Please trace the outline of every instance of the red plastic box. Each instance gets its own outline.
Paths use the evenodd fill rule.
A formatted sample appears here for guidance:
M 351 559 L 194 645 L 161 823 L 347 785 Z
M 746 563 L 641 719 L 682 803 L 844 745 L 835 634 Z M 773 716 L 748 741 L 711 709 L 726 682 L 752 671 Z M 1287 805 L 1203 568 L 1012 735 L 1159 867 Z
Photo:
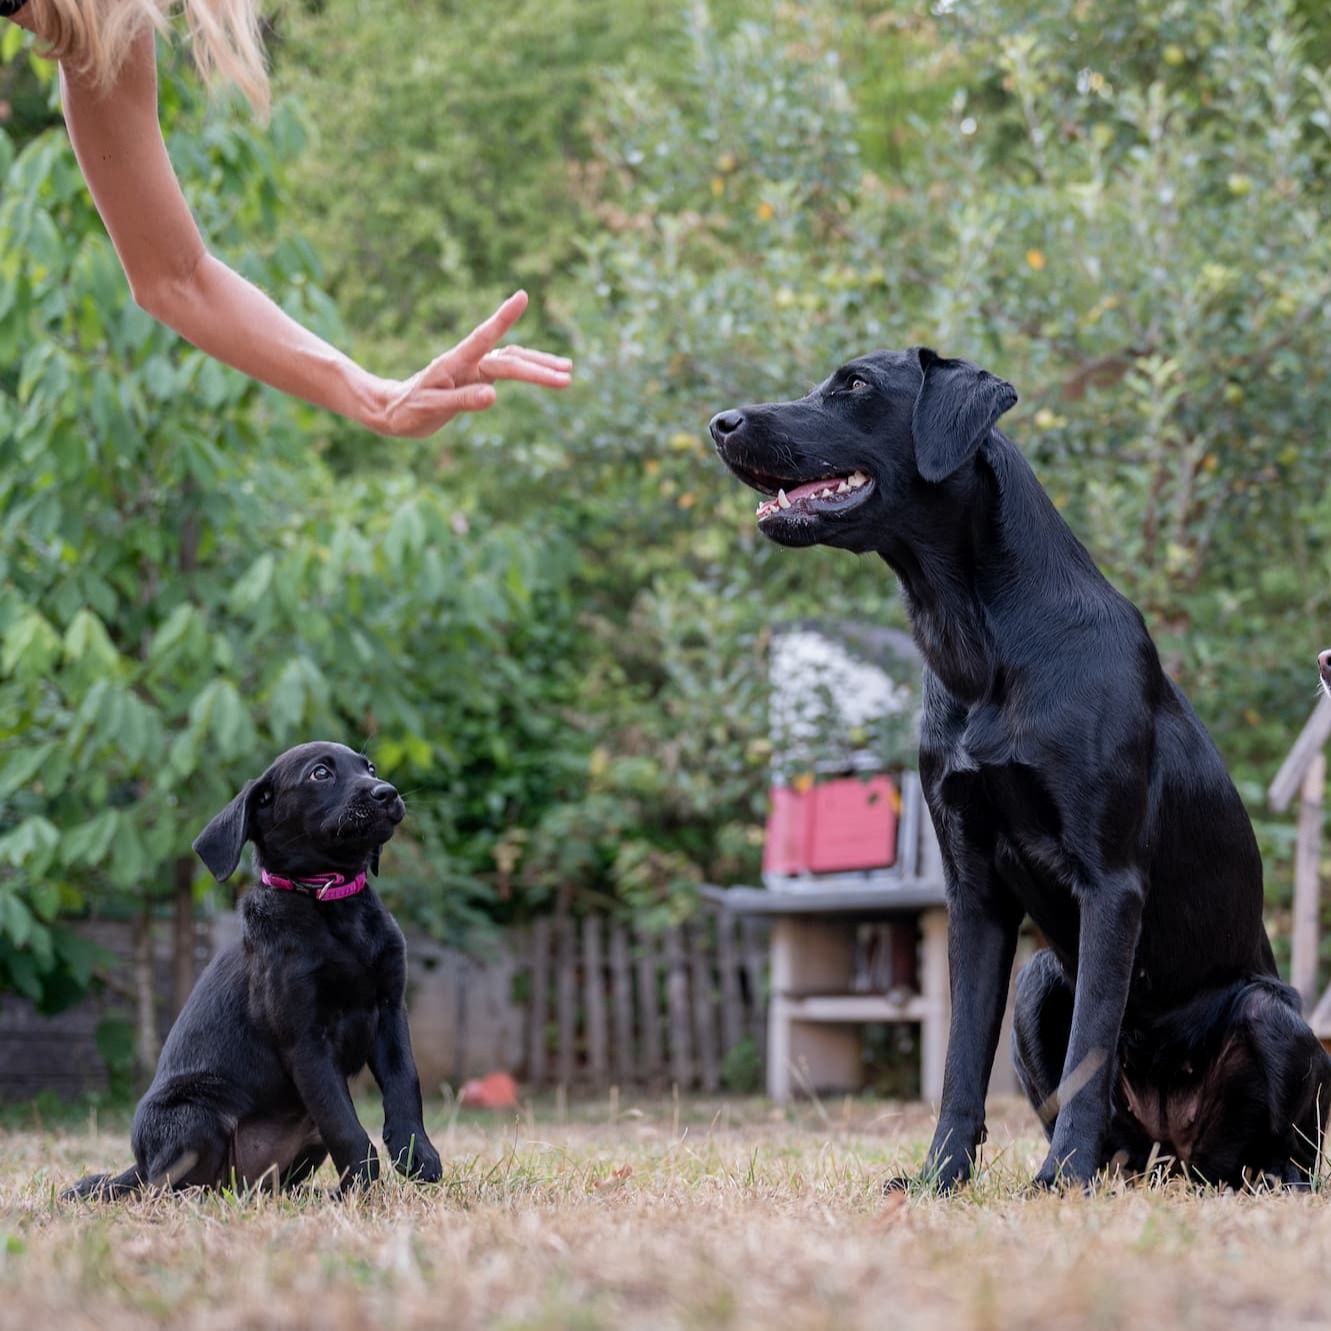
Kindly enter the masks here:
M 890 867 L 896 861 L 899 796 L 895 783 L 884 774 L 865 780 L 853 777 L 833 780 L 801 790 L 791 787 L 773 788 L 764 849 L 764 873 L 784 876 L 851 872 Z

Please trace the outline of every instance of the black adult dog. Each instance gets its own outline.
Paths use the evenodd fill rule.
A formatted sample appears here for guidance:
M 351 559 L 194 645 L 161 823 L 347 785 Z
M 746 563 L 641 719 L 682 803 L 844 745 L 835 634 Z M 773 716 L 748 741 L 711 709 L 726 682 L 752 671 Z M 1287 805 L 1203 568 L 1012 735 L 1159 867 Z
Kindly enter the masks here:
M 1301 1017 L 1297 995 L 1279 979 L 1262 921 L 1262 868 L 1250 821 L 1218 753 L 1181 691 L 1166 677 L 1140 613 L 1107 582 L 996 421 L 1018 398 L 1012 386 L 971 364 L 921 348 L 854 359 L 799 401 L 745 407 L 717 414 L 709 426 L 721 457 L 740 479 L 770 498 L 757 508 L 760 531 L 785 546 L 823 544 L 879 554 L 897 574 L 925 664 L 919 771 L 943 852 L 948 897 L 951 1025 L 939 1119 L 923 1178 L 946 1188 L 969 1178 L 984 1134 L 984 1104 L 1020 923 L 1028 913 L 1050 943 L 1020 972 L 1012 1053 L 1020 1079 L 1052 1142 L 1036 1183 L 1083 1182 L 1112 1161 L 1135 1173 L 1163 1154 L 1211 1183 L 1239 1186 L 1256 1177 L 1297 1185 L 1314 1170 L 1331 1089 L 1331 1062 Z
M 364 883 L 405 810 L 395 787 L 378 779 L 368 759 L 339 744 L 317 742 L 291 748 L 245 788 L 205 827 L 193 846 L 219 882 L 235 871 L 246 841 L 253 841 L 264 881 L 242 899 L 243 938 L 211 960 L 167 1037 L 153 1082 L 136 1110 L 132 1130 L 135 1165 L 118 1176 L 84 1177 L 67 1196 L 120 1196 L 148 1187 L 294 1185 L 310 1177 L 330 1153 L 343 1185 L 368 1183 L 378 1176 L 379 1158 L 355 1112 L 346 1081 L 368 1063 L 385 1099 L 384 1141 L 398 1170 L 428 1183 L 441 1178 L 441 1162 L 424 1131 L 419 1083 L 410 1047 L 405 1006 L 405 948 L 402 933 L 374 891 Z

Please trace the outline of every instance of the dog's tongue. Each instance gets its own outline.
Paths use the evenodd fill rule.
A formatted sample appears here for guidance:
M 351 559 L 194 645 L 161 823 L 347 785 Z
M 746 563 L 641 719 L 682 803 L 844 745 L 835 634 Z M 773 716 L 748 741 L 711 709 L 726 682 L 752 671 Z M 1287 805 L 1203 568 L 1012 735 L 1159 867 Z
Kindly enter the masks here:
M 805 497 L 810 497 L 821 494 L 825 489 L 830 489 L 835 493 L 839 484 L 841 484 L 843 479 L 834 477 L 815 480 L 786 491 L 787 496 L 792 502 Z

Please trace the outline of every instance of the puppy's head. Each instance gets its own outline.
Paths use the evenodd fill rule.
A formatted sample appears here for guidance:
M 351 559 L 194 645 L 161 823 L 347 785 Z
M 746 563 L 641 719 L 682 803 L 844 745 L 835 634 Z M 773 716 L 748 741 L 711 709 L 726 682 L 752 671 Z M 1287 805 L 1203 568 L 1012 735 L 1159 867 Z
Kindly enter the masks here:
M 759 529 L 776 542 L 791 546 L 829 544 L 860 551 L 880 548 L 881 534 L 926 488 L 946 481 L 981 448 L 998 418 L 1018 400 L 1013 386 L 966 361 L 942 359 L 925 347 L 903 352 L 878 351 L 847 363 L 805 397 L 795 401 L 753 405 L 718 413 L 709 425 L 719 456 L 741 480 L 770 498 L 757 507 Z
M 295 746 L 278 757 L 261 777 L 251 781 L 207 824 L 192 846 L 219 882 L 236 870 L 246 840 L 254 843 L 260 864 L 270 871 L 299 878 L 332 871 L 352 877 L 367 867 L 377 873 L 380 847 L 391 838 L 406 809 L 394 786 L 378 779 L 370 759 L 338 743 L 316 742 Z

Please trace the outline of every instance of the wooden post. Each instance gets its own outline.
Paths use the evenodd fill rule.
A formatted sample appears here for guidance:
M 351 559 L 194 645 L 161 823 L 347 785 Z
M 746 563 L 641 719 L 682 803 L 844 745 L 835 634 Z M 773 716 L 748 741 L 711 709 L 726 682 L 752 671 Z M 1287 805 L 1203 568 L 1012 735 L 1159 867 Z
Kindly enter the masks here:
M 150 897 L 141 897 L 140 908 L 135 921 L 133 966 L 135 1005 L 135 1047 L 136 1073 L 142 1085 L 146 1086 L 153 1076 L 160 1048 L 157 1026 L 153 964 L 153 935 Z
M 613 1067 L 616 1084 L 623 1086 L 634 1080 L 632 979 L 627 934 L 623 924 L 616 922 L 611 925 L 609 944 L 614 1042 L 613 1047 Z
M 772 994 L 769 1007 L 767 1084 L 769 1097 L 777 1103 L 790 1100 L 793 1090 L 856 1089 L 860 1083 L 860 1032 L 853 1024 L 800 1022 L 791 1001 L 810 994 L 848 992 L 853 965 L 855 922 L 805 916 L 781 916 L 773 921 L 770 952 Z
M 575 1066 L 575 1047 L 577 1024 L 576 1001 L 576 963 L 574 925 L 571 917 L 566 914 L 557 919 L 558 956 L 557 967 L 557 1009 L 558 1047 L 556 1051 L 557 1084 L 566 1092 L 571 1088 Z
M 695 1043 L 698 1053 L 701 1087 L 707 1093 L 715 1093 L 720 1085 L 716 1038 L 715 1013 L 712 998 L 712 978 L 705 933 L 705 920 L 695 919 L 689 928 Z
M 1318 752 L 1310 759 L 1302 784 L 1297 833 L 1292 934 L 1291 983 L 1300 994 L 1305 1012 L 1310 1012 L 1318 997 L 1316 985 L 1317 976 L 1320 894 L 1319 870 L 1326 763 L 1325 754 Z
M 768 974 L 767 946 L 761 935 L 757 920 L 746 916 L 741 923 L 741 947 L 744 970 L 751 1003 L 749 1014 L 749 1033 L 760 1050 L 765 1050 L 768 1021 Z
M 174 1015 L 179 1015 L 195 984 L 195 950 L 196 946 L 193 883 L 195 872 L 192 857 L 183 856 L 176 859 L 174 865 L 173 996 Z
M 550 922 L 548 917 L 541 917 L 534 921 L 531 929 L 529 973 L 530 977 L 530 1020 L 527 1068 L 529 1082 L 538 1087 L 545 1083 L 547 1072 L 547 1033 L 549 1002 L 550 950 Z
M 950 1015 L 950 1004 L 946 909 L 940 907 L 923 911 L 921 922 L 923 935 L 921 976 L 922 996 L 928 1005 L 928 1010 L 921 1023 L 921 1097 L 936 1104 L 941 1097 Z
M 720 978 L 723 1056 L 735 1048 L 743 1037 L 743 1017 L 738 969 L 739 963 L 735 941 L 736 922 L 733 916 L 722 910 L 714 913 L 717 938 L 717 953 Z
M 639 928 L 636 933 L 637 957 L 635 966 L 641 1048 L 640 1053 L 640 1070 L 643 1081 L 650 1084 L 662 1080 L 665 1074 L 661 1035 L 659 1001 L 657 981 L 657 950 L 655 937 L 645 929 Z
M 598 1088 L 604 1088 L 608 1083 L 608 1046 L 601 941 L 601 922 L 598 916 L 588 915 L 583 922 L 583 967 L 585 1022 L 587 1034 L 588 1058 L 592 1082 Z
M 692 1049 L 688 995 L 688 982 L 680 927 L 676 926 L 666 932 L 664 941 L 667 970 L 667 1000 L 670 1041 L 670 1075 L 680 1092 L 689 1089 L 693 1082 Z

